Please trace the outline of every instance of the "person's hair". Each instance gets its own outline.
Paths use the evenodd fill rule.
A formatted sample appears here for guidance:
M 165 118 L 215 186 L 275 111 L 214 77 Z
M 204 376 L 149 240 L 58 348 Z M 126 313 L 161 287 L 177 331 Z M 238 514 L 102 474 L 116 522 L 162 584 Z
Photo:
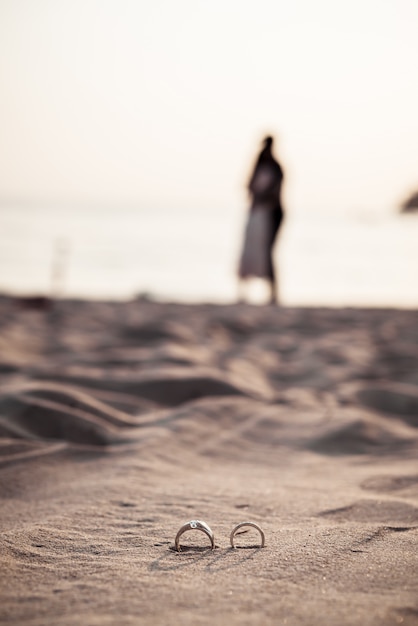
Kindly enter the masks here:
M 273 144 L 273 137 L 269 136 L 266 136 L 263 141 L 263 148 L 260 153 L 256 163 L 256 166 L 264 162 L 273 160 L 272 159 L 271 148 Z

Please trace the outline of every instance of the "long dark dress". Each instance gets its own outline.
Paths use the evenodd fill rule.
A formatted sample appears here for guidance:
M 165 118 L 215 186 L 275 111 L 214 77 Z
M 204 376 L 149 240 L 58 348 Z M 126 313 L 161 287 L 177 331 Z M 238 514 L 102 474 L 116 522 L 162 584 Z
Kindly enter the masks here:
M 246 227 L 243 248 L 239 266 L 239 278 L 256 277 L 265 278 L 273 281 L 275 276 L 272 257 L 272 249 L 283 218 L 283 212 L 280 195 L 283 178 L 283 173 L 280 166 L 270 153 L 264 156 L 262 151 L 249 184 L 249 190 L 252 198 L 249 215 Z

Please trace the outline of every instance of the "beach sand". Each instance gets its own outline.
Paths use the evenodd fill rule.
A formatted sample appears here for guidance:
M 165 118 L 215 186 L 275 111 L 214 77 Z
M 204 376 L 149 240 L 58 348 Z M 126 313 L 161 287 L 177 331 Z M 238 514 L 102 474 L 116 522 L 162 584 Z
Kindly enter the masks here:
M 4 296 L 0 300 L 0 623 L 26 625 L 247 624 L 418 625 L 418 313 L 406 310 L 298 308 L 242 305 L 225 306 L 160 303 L 145 299 L 123 303 L 75 301 L 19 300 Z M 212 551 L 203 532 L 184 533 L 180 554 L 172 548 L 178 527 L 192 518 L 207 521 L 215 535 L 216 549 Z M 236 550 L 230 549 L 229 534 L 237 523 L 248 520 L 258 523 L 265 531 L 266 545 L 262 550 L 256 530 L 238 534 Z

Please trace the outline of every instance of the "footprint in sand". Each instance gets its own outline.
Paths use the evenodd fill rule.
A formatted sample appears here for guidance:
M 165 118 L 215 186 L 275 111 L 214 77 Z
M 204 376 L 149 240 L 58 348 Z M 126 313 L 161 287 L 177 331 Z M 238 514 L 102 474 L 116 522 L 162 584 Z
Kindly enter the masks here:
M 418 428 L 418 390 L 415 386 L 407 384 L 387 382 L 360 389 L 357 393 L 358 400 L 365 406 L 379 412 L 391 415 L 395 415 L 412 426 Z
M 118 379 L 69 376 L 37 375 L 40 379 L 45 377 L 50 381 L 57 381 L 77 386 L 85 390 L 88 389 L 92 391 L 96 389 L 125 393 L 145 399 L 163 406 L 177 406 L 183 403 L 208 396 L 246 396 L 246 392 L 225 380 L 221 376 L 217 377 L 208 375 L 196 375 L 192 373 L 187 374 L 183 372 L 181 376 L 176 375 L 170 376 L 146 376 L 142 378 L 136 377 L 131 379 L 125 378 Z
M 346 420 L 335 426 L 331 423 L 325 426 L 322 433 L 311 442 L 309 447 L 317 452 L 328 455 L 355 454 L 365 454 L 382 453 L 386 450 L 393 452 L 395 448 L 399 449 L 409 445 L 415 439 L 410 432 L 406 432 L 407 428 L 400 428 L 397 423 L 391 423 L 387 420 L 383 421 L 378 417 L 366 415 L 358 418 Z
M 342 522 L 348 521 L 370 523 L 394 524 L 395 525 L 400 524 L 407 525 L 418 524 L 418 509 L 412 505 L 401 501 L 387 500 L 365 499 L 356 502 L 345 507 L 323 511 L 317 516 Z
M 34 440 L 46 440 L 65 441 L 77 444 L 96 446 L 104 446 L 127 441 L 122 430 L 113 424 L 102 415 L 98 415 L 96 411 L 88 410 L 85 405 L 83 409 L 69 406 L 49 399 L 31 396 L 24 393 L 7 394 L 0 398 L 0 432 L 11 438 Z
M 16 439 L 10 438 L 10 432 L 4 431 L 0 421 L 0 437 L 4 439 L 0 439 L 0 468 L 7 467 L 15 463 L 20 463 L 37 457 L 56 453 L 60 452 L 66 448 L 66 442 L 50 442 L 46 443 L 42 442 L 24 441 L 20 439 Z M 7 493 L 8 485 L 0 482 L 0 497 Z
M 387 493 L 408 490 L 408 493 L 412 491 L 418 495 L 418 474 L 416 475 L 392 476 L 387 475 L 371 477 L 362 482 L 361 487 L 366 490 Z
M 401 608 L 394 609 L 393 614 L 394 619 L 393 620 L 393 624 L 400 624 L 403 626 L 416 626 L 418 623 L 418 608 L 410 607 L 405 607 Z

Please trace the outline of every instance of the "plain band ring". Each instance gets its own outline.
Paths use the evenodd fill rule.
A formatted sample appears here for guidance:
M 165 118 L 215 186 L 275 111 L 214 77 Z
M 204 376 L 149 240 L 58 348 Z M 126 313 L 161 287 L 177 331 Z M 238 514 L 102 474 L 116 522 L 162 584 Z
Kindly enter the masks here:
M 212 551 L 215 547 L 214 535 L 210 527 L 205 522 L 197 520 L 192 520 L 186 523 L 181 527 L 177 533 L 175 540 L 175 550 L 180 551 L 181 549 L 179 541 L 182 534 L 189 530 L 197 530 L 201 531 L 206 534 L 210 538 Z
M 253 527 L 259 531 L 261 538 L 261 547 L 262 549 L 265 545 L 265 537 L 264 533 L 258 524 L 257 524 L 253 522 L 248 521 L 240 523 L 232 530 L 230 537 L 230 540 L 232 548 L 235 548 L 234 541 L 234 537 L 237 531 L 241 528 L 246 526 Z

